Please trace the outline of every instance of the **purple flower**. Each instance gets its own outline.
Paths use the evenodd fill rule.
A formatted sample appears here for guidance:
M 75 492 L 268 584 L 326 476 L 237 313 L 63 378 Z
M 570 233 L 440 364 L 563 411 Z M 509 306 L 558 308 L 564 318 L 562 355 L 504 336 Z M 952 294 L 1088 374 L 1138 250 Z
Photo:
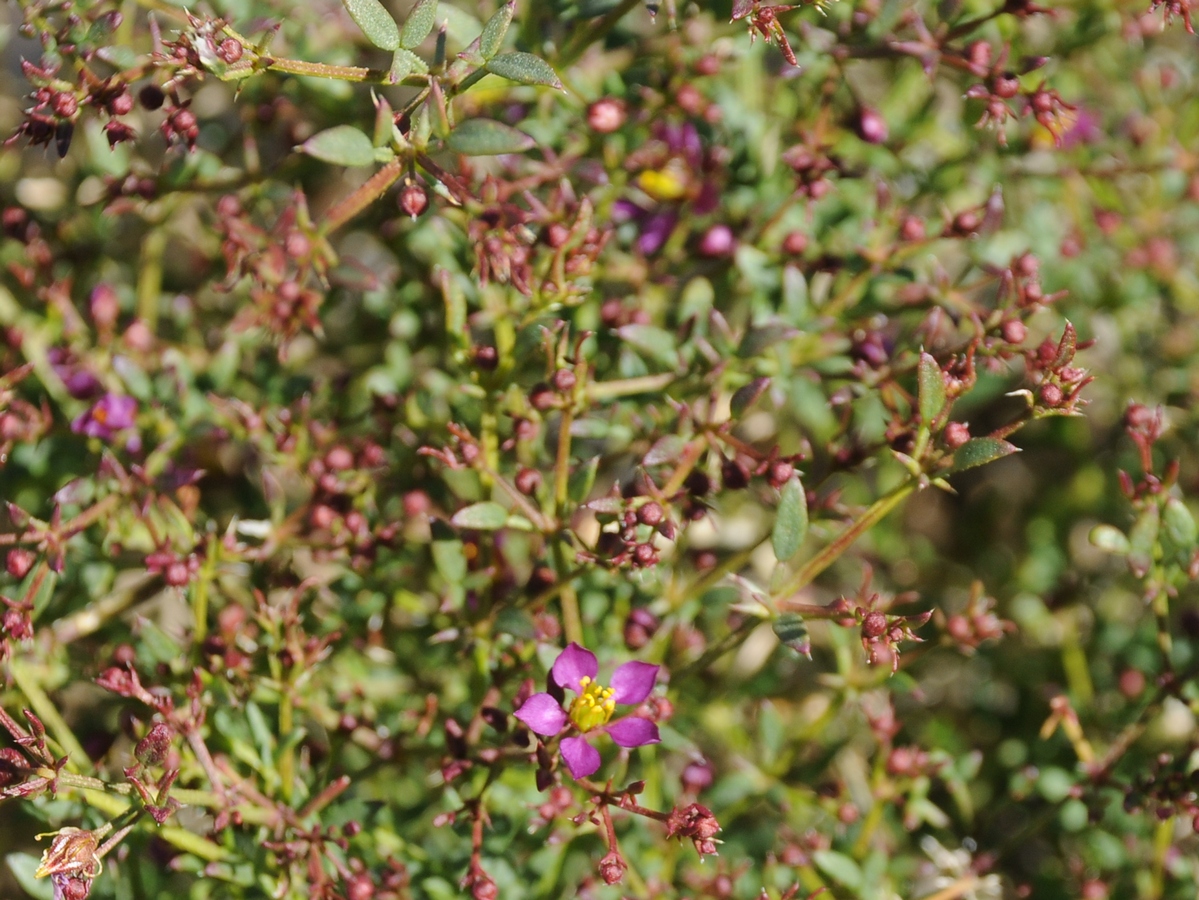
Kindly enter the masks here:
M 137 401 L 130 396 L 106 393 L 88 410 L 73 421 L 71 427 L 73 432 L 99 438 L 106 441 L 111 441 L 117 432 L 134 426 L 137 409 Z
M 600 767 L 600 753 L 589 743 L 589 736 L 605 732 L 620 746 L 630 748 L 656 743 L 660 740 L 657 724 L 643 717 L 632 715 L 611 721 L 616 705 L 638 705 L 646 699 L 654 687 L 658 666 L 636 661 L 625 662 L 613 672 L 610 688 L 595 681 L 598 670 L 597 659 L 593 653 L 573 642 L 556 658 L 551 670 L 551 679 L 561 688 L 569 688 L 577 694 L 565 709 L 550 693 L 533 694 L 514 715 L 536 733 L 543 736 L 555 736 L 569 724 L 581 735 L 563 738 L 560 744 L 561 754 L 572 776 L 577 779 L 589 776 Z

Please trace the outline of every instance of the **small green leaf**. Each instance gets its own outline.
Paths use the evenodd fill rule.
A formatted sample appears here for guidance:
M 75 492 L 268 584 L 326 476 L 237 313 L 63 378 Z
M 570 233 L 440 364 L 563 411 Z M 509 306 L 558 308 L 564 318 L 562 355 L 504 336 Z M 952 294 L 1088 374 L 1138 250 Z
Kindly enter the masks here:
M 616 329 L 620 338 L 656 361 L 672 368 L 678 365 L 677 339 L 674 333 L 655 326 L 643 324 L 630 324 Z
M 687 444 L 679 435 L 666 435 L 655 442 L 642 460 L 643 466 L 650 467 L 670 462 L 678 458 Z
M 740 419 L 765 391 L 769 386 L 770 378 L 761 377 L 755 379 L 748 384 L 738 389 L 733 395 L 730 402 L 730 412 L 733 419 Z
M 561 82 L 552 67 L 544 60 L 532 54 L 524 52 L 511 52 L 496 56 L 488 61 L 484 68 L 490 73 L 521 84 L 548 86 L 557 89 L 562 89 Z
M 773 548 L 778 561 L 784 562 L 791 558 L 798 550 L 806 536 L 808 525 L 808 512 L 806 502 L 806 493 L 799 479 L 793 477 L 783 486 L 772 537 Z
M 756 357 L 774 345 L 797 336 L 801 332 L 793 326 L 779 320 L 771 320 L 749 327 L 746 331 L 736 353 L 740 356 L 746 358 Z
M 477 118 L 467 120 L 456 127 L 446 140 L 447 147 L 456 152 L 471 156 L 485 156 L 525 152 L 537 145 L 534 139 L 525 133 L 502 123 L 489 119 Z
M 504 38 L 511 23 L 515 12 L 515 0 L 509 0 L 488 20 L 483 29 L 480 39 L 479 51 L 484 60 L 489 60 L 497 54 L 502 46 Z
M 811 645 L 809 633 L 805 622 L 801 616 L 795 613 L 784 613 L 773 622 L 772 627 L 780 642 L 794 651 L 811 659 Z
M 432 553 L 435 569 L 448 584 L 461 584 L 467 573 L 467 563 L 462 542 L 458 540 L 434 540 L 432 544 Z
M 1092 529 L 1089 536 L 1090 543 L 1097 548 L 1106 552 L 1121 555 L 1127 554 L 1131 546 L 1127 536 L 1114 526 L 1106 524 L 1099 524 Z
M 379 0 L 341 0 L 353 20 L 374 45 L 384 50 L 393 51 L 401 46 L 400 31 L 395 21 Z
M 1162 524 L 1165 538 L 1170 541 L 1177 550 L 1188 554 L 1193 551 L 1199 532 L 1192 514 L 1183 502 L 1175 497 L 1169 497 L 1166 501 L 1162 513 Z
M 823 850 L 815 852 L 812 856 L 814 862 L 820 871 L 851 891 L 857 891 L 862 885 L 862 875 L 861 870 L 857 863 L 849 856 L 832 850 Z
M 371 138 L 361 131 L 349 125 L 341 125 L 318 133 L 301 145 L 301 151 L 313 157 L 332 164 L 351 167 L 365 166 L 373 164 L 375 160 L 375 151 Z
M 921 352 L 918 369 L 919 395 L 919 409 L 922 423 L 930 427 L 941 414 L 946 405 L 946 396 L 944 378 L 939 365 L 929 353 Z
M 983 465 L 992 461 L 1014 453 L 1019 452 L 1019 448 L 1002 439 L 987 437 L 970 439 L 956 451 L 953 457 L 953 465 L 950 471 L 957 472 Z
M 576 503 L 581 503 L 587 499 L 594 485 L 600 460 L 600 456 L 596 456 L 579 464 L 570 474 L 568 480 L 568 497 Z
M 410 50 L 420 45 L 430 33 L 435 22 L 438 0 L 419 0 L 409 14 L 402 28 L 400 35 L 400 47 Z
M 52 900 L 54 893 L 54 886 L 50 879 L 39 879 L 34 876 L 40 864 L 38 856 L 25 853 L 10 853 L 5 857 L 7 865 L 18 883 L 24 891 L 36 900 Z
M 505 526 L 508 519 L 508 511 L 498 503 L 488 501 L 474 504 L 459 510 L 450 521 L 454 527 L 483 530 L 496 530 Z
M 422 75 L 428 73 L 428 66 L 421 58 L 408 49 L 400 48 L 395 51 L 389 73 L 389 81 L 393 84 L 399 84 L 406 78 L 412 75 Z

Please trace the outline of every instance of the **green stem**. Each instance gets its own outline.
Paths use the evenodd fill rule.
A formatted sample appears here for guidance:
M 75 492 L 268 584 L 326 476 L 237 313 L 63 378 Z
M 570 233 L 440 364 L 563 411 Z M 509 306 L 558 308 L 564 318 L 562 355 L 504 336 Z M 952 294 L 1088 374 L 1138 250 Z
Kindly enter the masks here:
M 845 552 L 859 537 L 883 519 L 917 488 L 916 478 L 909 478 L 873 504 L 834 539 L 806 562 L 775 594 L 776 599 L 785 598 L 798 592 L 811 583 Z
M 669 372 L 610 381 L 591 383 L 586 390 L 591 399 L 600 402 L 637 394 L 662 391 L 676 380 L 676 374 Z
M 166 229 L 161 227 L 152 230 L 147 234 L 142 243 L 136 290 L 138 316 L 153 334 L 156 328 L 163 273 L 163 257 L 166 249 L 167 235 Z
M 569 578 L 570 560 L 566 557 L 571 547 L 568 537 L 561 535 L 554 543 L 553 551 L 558 580 L 562 582 L 559 597 L 561 605 L 563 630 L 568 641 L 584 645 L 582 620 L 577 595 L 572 582 L 562 580 Z M 560 531 L 569 527 L 568 495 L 571 441 L 571 429 L 573 422 L 573 409 L 568 405 L 562 412 L 559 430 L 555 466 L 554 497 L 555 515 Z

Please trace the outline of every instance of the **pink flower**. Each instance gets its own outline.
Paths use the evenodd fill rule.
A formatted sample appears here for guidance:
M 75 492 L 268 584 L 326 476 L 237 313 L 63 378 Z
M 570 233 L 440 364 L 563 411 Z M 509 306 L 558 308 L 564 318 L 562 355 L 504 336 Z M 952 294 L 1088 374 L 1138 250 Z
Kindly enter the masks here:
M 88 410 L 73 421 L 71 427 L 73 432 L 107 441 L 111 441 L 117 432 L 134 426 L 138 404 L 133 397 L 106 393 Z
M 657 725 L 645 717 L 630 715 L 611 722 L 616 705 L 638 705 L 648 697 L 655 684 L 658 666 L 636 661 L 625 662 L 613 672 L 610 688 L 595 681 L 599 666 L 594 654 L 573 642 L 556 658 L 551 670 L 552 681 L 561 688 L 568 688 L 577 694 L 566 707 L 550 693 L 533 694 L 514 715 L 538 735 L 555 736 L 569 725 L 580 734 L 561 739 L 561 754 L 572 776 L 577 779 L 589 776 L 600 767 L 600 754 L 589 742 L 590 737 L 605 732 L 620 746 L 630 748 L 656 743 L 660 740 Z

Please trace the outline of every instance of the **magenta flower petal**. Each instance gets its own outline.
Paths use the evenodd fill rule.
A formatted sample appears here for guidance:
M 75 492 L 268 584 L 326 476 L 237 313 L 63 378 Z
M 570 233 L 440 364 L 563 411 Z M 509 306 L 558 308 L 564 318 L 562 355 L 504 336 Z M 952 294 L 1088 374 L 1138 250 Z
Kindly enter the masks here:
M 608 725 L 605 729 L 615 742 L 622 747 L 631 748 L 660 742 L 659 731 L 657 725 L 649 720 L 638 716 L 629 716 Z
M 569 687 L 577 693 L 582 693 L 580 679 L 584 677 L 594 680 L 598 672 L 598 664 L 595 655 L 573 641 L 562 652 L 555 661 L 552 667 L 551 674 L 555 683 L 564 688 Z
M 544 736 L 556 735 L 567 724 L 568 716 L 556 700 L 547 693 L 538 693 L 531 696 L 513 715 L 537 734 Z
M 623 664 L 614 671 L 610 685 L 614 691 L 613 698 L 617 704 L 631 705 L 638 704 L 645 700 L 654 687 L 659 666 L 637 661 L 631 661 Z
M 597 771 L 601 763 L 600 753 L 583 738 L 579 737 L 564 738 L 560 744 L 561 754 L 572 776 L 576 779 L 587 777 Z

